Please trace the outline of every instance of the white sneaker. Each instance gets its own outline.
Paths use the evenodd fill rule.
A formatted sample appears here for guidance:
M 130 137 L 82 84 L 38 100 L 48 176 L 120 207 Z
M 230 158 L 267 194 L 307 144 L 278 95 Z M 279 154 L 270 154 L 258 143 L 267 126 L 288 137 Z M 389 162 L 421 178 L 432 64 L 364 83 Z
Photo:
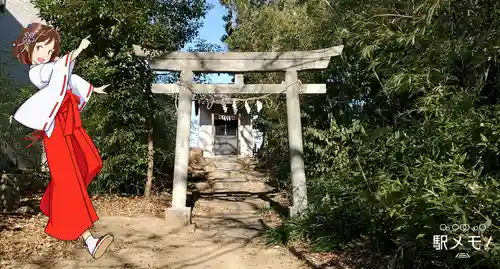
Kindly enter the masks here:
M 94 248 L 92 252 L 91 253 L 90 248 L 87 248 L 89 252 L 93 258 L 98 259 L 102 256 L 111 244 L 114 238 L 112 234 L 106 234 L 98 239 Z

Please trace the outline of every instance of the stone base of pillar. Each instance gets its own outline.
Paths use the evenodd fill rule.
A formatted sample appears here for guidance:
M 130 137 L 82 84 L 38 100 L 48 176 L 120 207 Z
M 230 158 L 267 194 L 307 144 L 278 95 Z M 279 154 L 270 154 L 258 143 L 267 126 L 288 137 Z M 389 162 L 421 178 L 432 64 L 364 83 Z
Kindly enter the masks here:
M 181 227 L 191 225 L 191 211 L 192 211 L 191 207 L 175 208 L 171 207 L 165 209 L 165 220 L 169 223 L 167 224 L 175 226 L 177 227 Z
M 305 211 L 303 205 L 302 207 L 295 205 L 294 206 L 290 206 L 288 207 L 289 213 L 289 217 L 291 218 L 300 217 L 302 212 L 300 211 Z

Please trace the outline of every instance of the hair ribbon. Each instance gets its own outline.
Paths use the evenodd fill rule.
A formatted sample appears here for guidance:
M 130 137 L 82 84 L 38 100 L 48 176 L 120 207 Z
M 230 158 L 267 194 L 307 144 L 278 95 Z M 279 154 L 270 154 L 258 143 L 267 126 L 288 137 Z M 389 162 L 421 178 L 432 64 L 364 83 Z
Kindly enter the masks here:
M 27 50 L 28 46 L 31 44 L 36 42 L 35 35 L 35 34 L 30 32 L 26 32 L 24 38 L 23 37 L 22 42 L 19 43 L 18 46 L 24 45 L 24 48 L 18 53 L 20 54 L 26 50 Z M 16 46 L 15 42 L 13 45 L 14 46 Z M 31 25 L 28 26 L 28 27 L 29 28 Z

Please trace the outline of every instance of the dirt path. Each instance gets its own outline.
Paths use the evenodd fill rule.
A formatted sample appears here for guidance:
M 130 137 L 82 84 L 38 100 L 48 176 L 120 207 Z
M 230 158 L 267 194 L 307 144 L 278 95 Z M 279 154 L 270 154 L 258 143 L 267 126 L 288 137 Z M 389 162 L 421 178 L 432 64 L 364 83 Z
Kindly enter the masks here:
M 162 218 L 148 217 L 135 217 L 115 216 L 103 217 L 96 224 L 96 232 L 113 232 L 115 236 L 115 241 L 105 255 L 99 260 L 92 259 L 83 247 L 75 248 L 67 259 L 51 261 L 50 257 L 28 264 L 18 261 L 9 265 L 3 263 L 3 268 L 147 268 L 184 269 L 279 269 L 284 268 L 291 269 L 308 268 L 284 248 L 276 247 L 266 247 L 262 242 L 264 223 L 256 213 L 255 205 L 248 202 L 200 201 L 195 208 L 193 222 L 198 225 L 194 232 L 189 228 L 176 229 L 168 226 L 166 221 Z

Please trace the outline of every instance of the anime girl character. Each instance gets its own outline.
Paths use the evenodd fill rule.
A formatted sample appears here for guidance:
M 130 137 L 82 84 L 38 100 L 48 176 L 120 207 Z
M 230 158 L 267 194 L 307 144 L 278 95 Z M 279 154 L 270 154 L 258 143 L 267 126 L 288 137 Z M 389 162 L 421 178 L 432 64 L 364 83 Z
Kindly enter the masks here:
M 25 28 L 18 39 L 13 43 L 13 54 L 22 63 L 30 65 L 29 79 L 40 90 L 26 101 L 15 113 L 14 118 L 23 125 L 35 130 L 32 144 L 42 138 L 48 163 L 51 179 L 43 196 L 40 203 L 40 209 L 49 218 L 45 230 L 47 234 L 60 240 L 76 240 L 81 236 L 84 240 L 89 253 L 96 259 L 102 256 L 113 240 L 113 236 L 108 234 L 96 239 L 89 230 L 98 219 L 88 194 L 87 187 L 102 168 L 102 160 L 94 144 L 82 126 L 80 114 L 90 98 L 93 92 L 104 93 L 105 86 L 95 88 L 89 83 L 77 75 L 72 73 L 76 58 L 90 43 L 87 39 L 83 39 L 79 47 L 60 58 L 60 35 L 55 28 L 39 23 L 32 23 Z

